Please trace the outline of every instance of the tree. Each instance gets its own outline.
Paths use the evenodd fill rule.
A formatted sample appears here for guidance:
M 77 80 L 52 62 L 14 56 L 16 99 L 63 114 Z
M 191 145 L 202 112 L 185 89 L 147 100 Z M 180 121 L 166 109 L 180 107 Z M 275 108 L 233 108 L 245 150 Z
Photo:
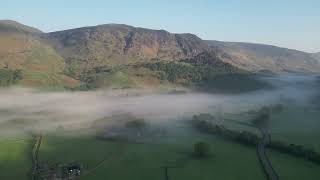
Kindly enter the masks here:
M 195 156 L 201 158 L 208 157 L 210 153 L 210 148 L 208 144 L 204 142 L 199 142 L 195 144 L 194 145 L 194 152 L 193 152 Z

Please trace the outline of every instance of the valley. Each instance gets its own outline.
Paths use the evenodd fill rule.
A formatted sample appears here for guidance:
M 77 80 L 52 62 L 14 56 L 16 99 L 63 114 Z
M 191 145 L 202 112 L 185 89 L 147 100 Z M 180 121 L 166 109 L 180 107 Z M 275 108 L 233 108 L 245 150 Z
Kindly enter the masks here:
M 128 179 L 147 179 L 151 178 L 160 179 L 193 179 L 197 177 L 204 179 L 220 178 L 233 179 L 241 178 L 245 179 L 253 176 L 260 180 L 268 179 L 259 161 L 257 150 L 257 146 L 244 143 L 228 136 L 216 134 L 209 134 L 196 130 L 189 121 L 199 113 L 208 113 L 212 115 L 199 114 L 199 118 L 219 125 L 235 133 L 248 132 L 261 139 L 263 137 L 253 123 L 260 123 L 253 120 L 260 108 L 270 107 L 269 118 L 266 122 L 270 133 L 271 141 L 301 145 L 307 149 L 311 148 L 319 153 L 317 116 L 319 116 L 318 104 L 312 100 L 319 95 L 309 87 L 318 87 L 312 78 L 307 85 L 304 76 L 291 81 L 289 76 L 280 77 L 275 90 L 266 90 L 263 98 L 259 96 L 263 90 L 257 90 L 245 93 L 227 94 L 216 93 L 202 94 L 186 92 L 175 94 L 163 90 L 149 94 L 138 91 L 119 90 L 105 91 L 112 94 L 82 94 L 78 96 L 74 94 L 54 92 L 43 92 L 45 97 L 33 91 L 24 93 L 31 98 L 37 97 L 44 105 L 31 103 L 22 98 L 11 107 L 6 104 L 0 104 L 2 108 L 6 107 L 7 112 L 1 114 L 1 118 L 10 120 L 1 123 L 2 131 L 1 147 L 6 148 L 1 157 L 0 164 L 8 170 L 0 173 L 2 178 L 15 177 L 21 179 L 29 179 L 32 171 L 32 152 L 34 148 L 33 143 L 38 137 L 29 133 L 41 131 L 42 139 L 38 151 L 38 165 L 42 171 L 38 172 L 36 177 L 51 177 L 59 174 L 60 170 L 47 171 L 45 166 L 66 168 L 78 163 L 81 168 L 80 179 L 101 179 L 105 178 Z M 266 153 L 279 179 L 300 179 L 306 177 L 310 179 L 317 179 L 320 165 L 301 156 L 281 151 L 266 145 Z M 193 157 L 193 145 L 198 142 L 204 142 L 210 147 L 209 156 L 204 158 Z M 65 103 L 80 102 L 87 97 L 92 100 L 73 109 Z M 59 100 L 69 108 L 65 109 L 55 107 Z M 22 172 L 18 174 L 11 173 L 12 167 L 19 168 Z M 25 130 L 18 133 L 13 137 L 11 133 L 19 130 L 23 126 Z M 59 122 L 59 114 L 69 118 Z M 89 110 L 80 114 L 77 110 L 84 108 Z M 189 104 L 190 107 L 177 107 L 181 104 Z M 174 100 L 170 106 L 166 103 L 168 99 Z M 104 108 L 89 109 L 92 105 Z M 6 95 L 9 91 L 2 93 L 2 100 Z M 150 101 L 158 106 L 150 107 Z M 20 120 L 20 114 L 24 116 L 24 121 Z M 34 108 L 42 106 L 41 111 Z M 19 110 L 19 106 L 28 108 Z M 109 107 L 108 103 L 111 103 L 114 108 Z M 39 123 L 34 124 L 30 118 Z M 11 129 L 7 133 L 3 130 Z M 164 167 L 169 167 L 166 172 Z M 110 113 L 114 115 L 105 116 Z
M 320 144 L 318 140 L 320 136 L 320 95 L 318 90 L 320 86 L 320 62 L 319 53 L 309 53 L 296 50 L 261 44 L 204 40 L 193 34 L 185 33 L 171 33 L 165 30 L 155 30 L 120 24 L 108 24 L 70 29 L 52 32 L 44 32 L 32 27 L 8 20 L 0 20 L 0 180 L 60 180 L 81 179 L 99 180 L 103 179 L 132 180 L 195 180 L 221 179 L 228 180 L 248 179 L 263 180 L 280 180 L 320 179 Z

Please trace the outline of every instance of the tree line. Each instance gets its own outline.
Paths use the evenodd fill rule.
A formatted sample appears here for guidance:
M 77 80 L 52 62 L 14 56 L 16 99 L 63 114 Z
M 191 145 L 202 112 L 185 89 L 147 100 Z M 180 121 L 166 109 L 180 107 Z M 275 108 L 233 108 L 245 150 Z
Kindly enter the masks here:
M 261 138 L 254 133 L 246 131 L 241 131 L 231 130 L 221 125 L 216 124 L 212 122 L 213 116 L 209 114 L 203 114 L 201 115 L 197 115 L 193 116 L 192 121 L 192 125 L 201 132 L 210 134 L 214 135 L 246 145 L 251 146 L 257 146 Z M 280 141 L 270 141 L 266 146 L 269 148 L 288 154 L 306 159 L 311 161 L 317 164 L 320 164 L 320 153 L 314 150 L 304 146 L 295 144 L 290 144 Z

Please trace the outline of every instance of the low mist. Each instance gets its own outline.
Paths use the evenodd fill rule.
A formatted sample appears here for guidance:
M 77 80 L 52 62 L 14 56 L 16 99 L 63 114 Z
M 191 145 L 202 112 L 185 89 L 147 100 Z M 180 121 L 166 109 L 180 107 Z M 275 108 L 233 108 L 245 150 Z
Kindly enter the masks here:
M 75 129 L 82 129 L 88 127 L 96 120 L 112 116 L 123 113 L 127 113 L 138 118 L 143 118 L 147 121 L 167 122 L 191 118 L 194 114 L 203 113 L 210 113 L 220 117 L 224 114 L 235 114 L 277 103 L 288 103 L 307 104 L 318 93 L 314 83 L 317 78 L 313 77 L 287 75 L 283 76 L 263 78 L 264 80 L 273 85 L 274 89 L 254 91 L 249 93 L 235 94 L 218 94 L 202 93 L 189 91 L 177 94 L 168 92 L 158 91 L 126 90 L 105 90 L 86 92 L 42 92 L 34 89 L 18 88 L 9 88 L 0 90 L 0 130 L 0 134 L 9 132 L 12 134 L 18 133 L 24 130 L 33 131 L 47 131 L 54 130 L 59 127 L 69 127 Z

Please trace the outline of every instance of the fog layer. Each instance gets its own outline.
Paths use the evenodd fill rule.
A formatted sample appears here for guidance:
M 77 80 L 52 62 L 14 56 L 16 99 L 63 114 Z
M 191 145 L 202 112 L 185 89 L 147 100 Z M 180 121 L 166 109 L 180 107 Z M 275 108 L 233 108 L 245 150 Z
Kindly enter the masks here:
M 274 85 L 275 88 L 271 90 L 263 90 L 247 93 L 230 95 L 190 92 L 181 94 L 159 93 L 159 91 L 153 92 L 145 92 L 138 90 L 106 90 L 87 92 L 43 92 L 31 89 L 21 88 L 0 89 L 0 128 L 2 129 L 0 133 L 9 131 L 13 132 L 21 129 L 46 131 L 55 129 L 59 127 L 83 128 L 90 125 L 95 120 L 115 115 L 121 113 L 128 113 L 139 118 L 143 118 L 148 121 L 164 121 L 179 120 L 189 118 L 195 114 L 208 112 L 220 116 L 226 113 L 239 113 L 253 109 L 257 109 L 263 106 L 290 101 L 290 103 L 308 103 L 311 98 L 318 92 L 313 83 L 317 80 L 313 77 L 299 76 L 284 76 L 264 78 L 265 80 Z

